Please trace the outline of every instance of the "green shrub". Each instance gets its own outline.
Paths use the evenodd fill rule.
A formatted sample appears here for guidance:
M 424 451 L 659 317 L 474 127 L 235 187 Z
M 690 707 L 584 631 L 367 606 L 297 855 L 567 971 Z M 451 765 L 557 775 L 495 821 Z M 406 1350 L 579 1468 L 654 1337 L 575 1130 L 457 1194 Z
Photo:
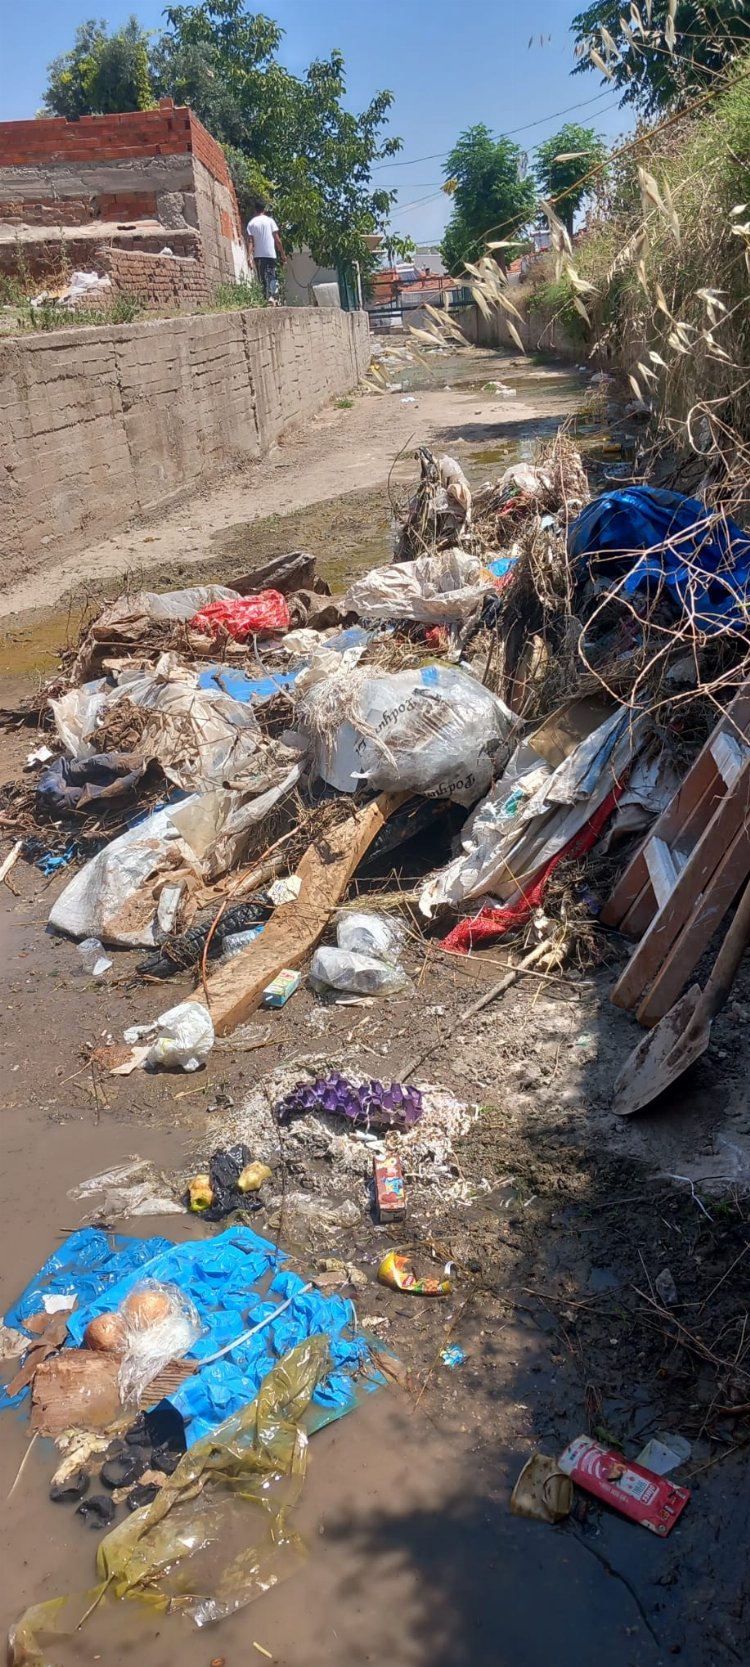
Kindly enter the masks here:
M 210 310 L 242 310 L 268 306 L 263 288 L 256 278 L 237 282 L 229 282 L 218 285 L 213 293 Z

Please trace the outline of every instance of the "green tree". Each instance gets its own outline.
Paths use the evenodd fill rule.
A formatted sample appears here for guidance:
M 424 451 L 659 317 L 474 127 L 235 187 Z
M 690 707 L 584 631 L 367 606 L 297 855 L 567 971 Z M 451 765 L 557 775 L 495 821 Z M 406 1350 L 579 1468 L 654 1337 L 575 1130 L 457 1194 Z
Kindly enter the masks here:
M 596 188 L 593 181 L 580 182 L 589 171 L 604 160 L 606 149 L 604 142 L 594 129 L 569 122 L 556 134 L 538 146 L 535 152 L 535 168 L 538 181 L 545 197 L 555 199 L 557 212 L 572 235 L 574 217 L 586 197 Z
M 277 58 L 284 31 L 271 18 L 246 10 L 245 0 L 201 0 L 195 4 L 172 5 L 166 9 L 167 30 L 153 40 L 134 21 L 110 38 L 104 23 L 88 22 L 78 29 L 73 49 L 50 65 L 45 112 L 72 117 L 101 111 L 137 109 L 163 95 L 190 106 L 224 147 L 244 214 L 258 194 L 269 200 L 290 244 L 307 243 L 321 265 L 358 260 L 365 269 L 373 262 L 364 237 L 383 230 L 396 193 L 372 187 L 372 166 L 401 149 L 401 140 L 383 135 L 393 94 L 380 91 L 358 115 L 345 108 L 346 86 L 344 59 L 338 50 L 312 63 L 302 77 L 291 74 Z
M 78 27 L 73 48 L 53 61 L 48 70 L 48 83 L 44 98 L 44 113 L 74 119 L 87 114 L 105 114 L 146 109 L 155 103 L 149 65 L 149 36 L 140 26 L 136 18 L 132 16 L 124 27 L 110 36 L 105 22 L 89 20 Z
M 525 157 L 519 146 L 506 137 L 494 139 L 486 125 L 476 124 L 461 134 L 447 159 L 444 170 L 454 207 L 440 248 L 443 258 L 451 273 L 458 274 L 467 259 L 475 260 L 482 254 L 485 242 L 495 234 L 498 240 L 509 240 L 532 219 L 536 193 L 534 182 L 527 172 Z
M 73 48 L 54 59 L 48 68 L 48 84 L 44 95 L 43 110 L 45 114 L 74 120 L 83 115 L 92 113 L 89 92 L 90 83 L 102 45 L 107 40 L 107 26 L 105 22 L 91 19 L 77 26 Z
M 604 85 L 612 84 L 622 92 L 622 102 L 631 104 L 649 117 L 709 89 L 750 45 L 750 21 L 746 0 L 677 0 L 673 18 L 669 0 L 641 0 L 640 6 L 625 7 L 620 0 L 596 0 L 573 18 L 572 27 L 578 61 L 573 74 L 590 69 L 592 47 L 610 71 L 603 78 Z
M 167 9 L 168 30 L 154 50 L 152 61 L 157 90 L 189 105 L 225 146 L 243 214 L 256 194 L 269 198 L 291 244 L 308 243 L 315 259 L 323 264 L 356 259 L 366 266 L 371 261 L 363 237 L 383 230 L 395 193 L 371 188 L 372 165 L 400 150 L 401 140 L 381 136 L 392 102 L 391 92 L 379 92 L 362 113 L 354 114 L 343 107 L 346 88 L 344 59 L 339 52 L 313 62 L 301 78 L 287 71 L 276 56 L 284 33 L 270 18 L 246 11 L 243 0 L 205 0 L 198 4 L 172 6 Z

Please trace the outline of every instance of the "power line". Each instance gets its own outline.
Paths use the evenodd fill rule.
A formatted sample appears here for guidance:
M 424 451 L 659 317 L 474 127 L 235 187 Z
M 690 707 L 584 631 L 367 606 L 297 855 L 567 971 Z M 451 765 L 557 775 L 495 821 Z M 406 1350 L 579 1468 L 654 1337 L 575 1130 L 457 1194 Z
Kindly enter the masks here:
M 399 205 L 390 211 L 390 219 L 417 206 L 434 201 L 444 195 L 442 187 L 440 189 L 424 197 Z
M 605 89 L 591 99 L 577 103 L 514 129 L 508 130 L 503 134 L 494 137 L 511 137 L 544 124 L 561 116 L 589 106 L 609 96 L 609 89 Z M 412 166 L 424 161 L 445 159 L 451 151 L 441 153 L 434 153 L 407 161 L 396 161 L 378 164 L 372 171 L 380 171 L 385 168 Z M 619 98 L 615 98 L 605 109 L 612 108 L 620 103 Z M 597 113 L 603 114 L 604 110 Z

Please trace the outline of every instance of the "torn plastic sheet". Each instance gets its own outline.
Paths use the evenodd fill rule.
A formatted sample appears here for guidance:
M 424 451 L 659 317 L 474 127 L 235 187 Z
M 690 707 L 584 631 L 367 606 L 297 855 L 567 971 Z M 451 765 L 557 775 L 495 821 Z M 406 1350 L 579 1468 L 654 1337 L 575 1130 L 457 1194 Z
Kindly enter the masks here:
M 508 802 L 507 782 L 501 776 L 464 831 L 465 850 L 425 885 L 420 896 L 420 908 L 427 917 L 441 904 L 457 904 L 489 893 L 510 904 L 524 895 L 553 858 L 564 850 L 597 812 L 614 788 L 621 788 L 631 766 L 652 731 L 647 714 L 635 715 L 627 708 L 620 708 L 584 739 L 550 775 L 545 770 L 535 791 L 519 804 L 517 815 L 498 828 L 497 806 Z M 513 775 L 514 788 L 523 786 L 523 776 Z
M 77 1304 L 69 1325 L 69 1344 L 79 1347 L 88 1322 L 98 1314 L 119 1307 L 133 1285 L 146 1278 L 180 1287 L 192 1301 L 204 1326 L 204 1334 L 187 1356 L 198 1368 L 169 1398 L 184 1420 L 187 1446 L 191 1446 L 256 1394 L 271 1367 L 296 1344 L 319 1333 L 327 1334 L 332 1370 L 316 1391 L 316 1403 L 344 1412 L 356 1403 L 352 1379 L 367 1359 L 367 1345 L 357 1333 L 354 1307 L 339 1296 L 305 1291 L 304 1281 L 286 1266 L 286 1257 L 273 1243 L 244 1226 L 236 1226 L 208 1239 L 173 1245 L 161 1240 L 158 1251 L 135 1271 L 125 1264 L 124 1277 L 102 1293 Z M 258 1335 L 234 1346 L 227 1355 L 200 1368 L 200 1364 L 264 1319 L 270 1321 Z M 275 1322 L 271 1317 L 278 1305 L 289 1297 L 295 1300 Z M 253 1288 L 273 1276 L 262 1296 Z
M 114 1220 L 173 1214 L 184 1214 L 184 1206 L 173 1194 L 166 1178 L 149 1160 L 134 1157 L 109 1170 L 90 1177 L 68 1192 L 67 1197 L 77 1200 L 88 1200 L 99 1194 L 101 1200 L 86 1219 L 98 1225 L 109 1224 Z
M 660 749 L 650 753 L 644 752 L 635 762 L 606 833 L 600 843 L 600 851 L 609 851 L 616 840 L 644 830 L 668 805 L 679 785 L 680 778 L 667 751 Z
M 274 773 L 278 779 L 264 791 L 252 793 L 225 790 L 196 794 L 146 816 L 100 851 L 73 876 L 53 905 L 49 917 L 50 927 L 75 938 L 96 937 L 106 944 L 153 948 L 167 935 L 158 915 L 163 889 L 183 880 L 211 880 L 240 861 L 255 827 L 295 785 L 303 767 L 299 761 L 289 765 L 290 752 L 276 764 L 271 763 L 257 781 L 258 787 Z
M 484 908 L 475 916 L 461 920 L 445 938 L 442 945 L 445 950 L 455 953 L 467 953 L 475 946 L 500 937 L 524 924 L 542 903 L 545 888 L 551 874 L 564 857 L 579 858 L 592 848 L 617 806 L 618 790 L 613 789 L 588 822 L 540 871 L 510 905 Z
M 202 608 L 217 602 L 230 602 L 239 599 L 239 593 L 230 588 L 219 585 L 203 585 L 162 593 L 144 591 L 118 598 L 112 606 L 103 613 L 95 623 L 95 627 L 107 627 L 125 620 L 143 617 L 149 621 L 174 623 L 187 622 Z
M 652 594 L 669 593 L 678 610 L 690 620 L 696 630 L 710 632 L 728 629 L 745 633 L 750 595 L 750 538 L 723 510 L 711 511 L 701 501 L 670 490 L 644 485 L 634 485 L 603 493 L 589 503 L 568 528 L 568 552 L 578 569 L 627 597 L 642 589 Z
M 452 549 L 435 556 L 421 556 L 413 561 L 392 563 L 388 566 L 371 570 L 352 585 L 345 599 L 345 607 L 354 611 L 362 618 L 385 621 L 412 620 L 428 624 L 450 623 L 463 624 L 480 609 L 485 595 L 492 587 L 479 560 L 460 549 Z
M 202 608 L 191 621 L 191 628 L 216 639 L 223 635 L 242 642 L 251 636 L 263 636 L 286 632 L 290 625 L 289 607 L 284 595 L 273 589 L 266 589 L 254 595 L 247 595 L 231 601 L 216 601 Z
M 369 1370 L 369 1345 L 358 1331 L 355 1307 L 338 1294 L 310 1290 L 275 1244 L 244 1226 L 234 1226 L 211 1238 L 174 1245 L 162 1237 L 142 1240 L 119 1237 L 89 1227 L 70 1236 L 63 1251 L 50 1258 L 6 1315 L 6 1324 L 23 1329 L 29 1317 L 43 1308 L 45 1297 L 76 1296 L 76 1305 L 70 1316 L 66 1347 L 80 1347 L 87 1325 L 95 1316 L 118 1309 L 134 1286 L 146 1280 L 178 1287 L 196 1308 L 203 1334 L 186 1356 L 196 1369 L 170 1396 L 170 1403 L 181 1416 L 188 1450 L 252 1400 L 277 1362 L 301 1343 L 324 1334 L 329 1368 L 312 1391 L 318 1421 L 342 1416 L 357 1405 L 360 1393 L 378 1388 L 382 1380 Z M 0 1390 L 0 1407 L 18 1404 L 22 1395 L 12 1401 Z M 265 1322 L 253 1336 L 247 1333 Z
M 229 695 L 232 699 L 244 704 L 251 702 L 261 704 L 293 686 L 299 671 L 271 672 L 263 676 L 252 677 L 246 671 L 226 666 L 212 666 L 201 671 L 198 677 L 198 688 L 213 689 Z
M 329 1419 L 311 1405 L 329 1367 L 327 1339 L 317 1334 L 298 1344 L 272 1366 L 256 1397 L 186 1453 L 151 1504 L 137 1510 L 102 1539 L 97 1552 L 98 1587 L 89 1593 L 50 1601 L 28 1608 L 11 1632 L 9 1646 L 10 1667 L 53 1667 L 61 1636 L 72 1637 L 83 1616 L 92 1613 L 94 1627 L 107 1623 L 107 1611 L 122 1598 L 139 1598 L 153 1610 L 185 1614 L 199 1627 L 228 1617 L 295 1571 L 305 1550 L 289 1519 L 304 1485 L 309 1434 Z
M 67 815 L 103 803 L 105 808 L 114 801 L 136 796 L 136 790 L 148 768 L 146 760 L 136 752 L 114 752 L 93 755 L 85 759 L 56 758 L 42 770 L 37 782 L 37 802 L 53 813 Z
M 219 688 L 200 687 L 200 672 L 181 665 L 174 654 L 162 653 L 154 668 L 144 669 L 136 663 L 123 667 L 114 684 L 102 680 L 69 689 L 61 698 L 50 703 L 57 732 L 67 752 L 77 760 L 98 753 L 97 728 L 124 698 L 147 715 L 137 749 L 144 758 L 157 758 L 169 780 L 185 790 L 211 788 L 229 781 L 236 783 L 250 767 L 261 738 L 251 706 Z
M 155 811 L 102 849 L 72 877 L 49 911 L 49 926 L 74 938 L 98 937 L 103 943 L 135 947 L 153 947 L 157 941 L 158 880 L 181 867 L 200 879 L 201 869 L 195 851 L 181 836 L 173 818 L 178 809 L 183 814 L 200 802 L 196 795 L 179 806 Z

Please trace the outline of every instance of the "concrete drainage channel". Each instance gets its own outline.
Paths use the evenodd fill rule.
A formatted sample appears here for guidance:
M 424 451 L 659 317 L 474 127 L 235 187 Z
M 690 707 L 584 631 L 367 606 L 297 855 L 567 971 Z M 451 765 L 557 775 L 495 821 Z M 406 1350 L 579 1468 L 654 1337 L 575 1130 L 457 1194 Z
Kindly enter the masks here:
M 360 1658 L 496 1662 L 500 1637 L 511 1659 L 579 1661 L 582 1647 L 623 1665 L 661 1663 L 670 1653 L 698 1664 L 737 1659 L 742 1619 L 715 1594 L 735 1589 L 745 1454 L 743 1027 L 747 979 L 715 1022 L 712 1052 L 670 1103 L 638 1120 L 618 1119 L 611 1083 L 640 1032 L 632 1013 L 609 1002 L 634 945 L 601 922 L 632 855 L 706 740 L 697 705 L 677 744 L 667 723 L 622 721 L 631 678 L 642 676 L 632 612 L 589 582 L 568 585 L 573 533 L 632 454 L 614 387 L 605 419 L 608 455 L 584 456 L 561 411 L 504 414 L 522 395 L 524 373 L 496 358 L 486 379 L 520 387 L 397 390 L 360 408 L 377 423 L 416 425 L 416 439 L 380 488 L 380 530 L 354 528 L 363 497 L 350 494 L 256 523 L 229 512 L 208 567 L 179 575 L 159 546 L 159 568 L 122 598 L 94 607 L 53 691 L 8 690 L 3 798 L 3 1011 L 8 1015 L 3 1379 L 21 1399 L 5 1412 L 4 1478 L 12 1495 L 0 1533 L 7 1569 L 2 1620 L 10 1627 L 44 1596 L 68 1594 L 53 1658 L 118 1663 L 136 1646 L 149 1667 L 177 1648 L 189 1666 L 242 1653 L 315 1667 Z M 630 1515 L 648 1493 L 668 1533 L 649 1534 L 617 1511 L 630 1466 L 673 1455 L 658 1486 L 640 1474 L 625 1489 Z M 255 1492 L 284 1504 L 310 1555 L 304 1563 L 284 1533 L 272 1542 Z M 545 1457 L 556 1487 L 510 1494 L 528 1460 Z M 183 1617 L 119 1601 L 121 1583 L 171 1599 Z M 222 1487 L 232 1414 L 242 1499 Z M 566 1451 L 584 1436 L 598 1455 L 600 1487 Z M 31 1661 L 38 1615 L 16 1633 L 13 1660 Z M 107 1591 L 93 1587 L 92 1533 L 101 1535 Z M 171 1538 L 186 1520 L 201 1549 L 196 1561 Z M 660 629 L 648 595 L 637 617 L 643 634 Z M 584 393 L 542 377 L 551 402 Z M 261 1485 L 256 1433 L 268 1431 Z

